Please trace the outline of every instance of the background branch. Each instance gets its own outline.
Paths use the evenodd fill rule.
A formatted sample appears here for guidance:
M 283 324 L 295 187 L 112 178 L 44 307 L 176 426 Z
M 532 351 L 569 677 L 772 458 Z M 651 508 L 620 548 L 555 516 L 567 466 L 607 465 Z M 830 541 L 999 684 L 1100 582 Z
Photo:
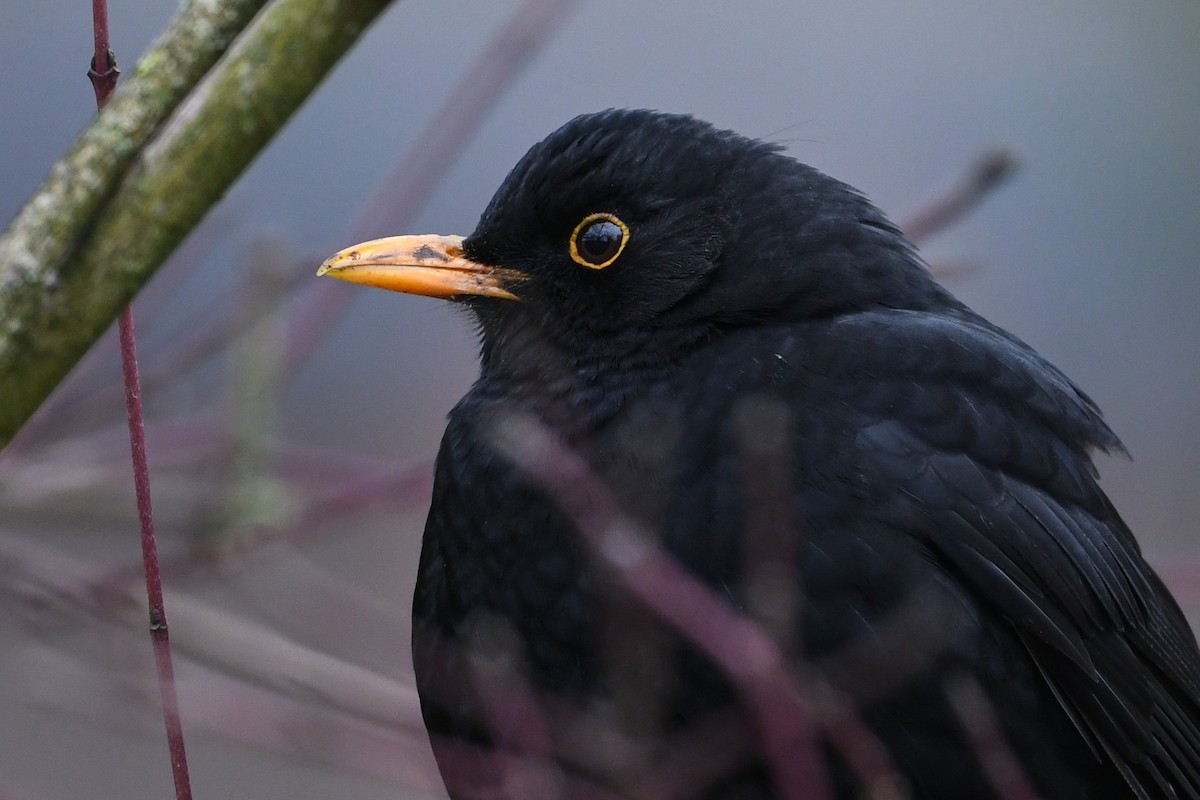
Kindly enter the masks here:
M 376 16 L 388 5 L 387 0 L 273 0 L 253 21 L 214 70 L 177 110 L 173 119 L 148 143 L 151 133 L 223 49 L 200 43 L 216 35 L 212 19 L 169 34 L 138 66 L 134 75 L 20 214 L 0 241 L 0 422 L 0 446 L 7 442 L 161 263 L 242 172 Z M 163 79 L 158 73 L 177 71 L 163 59 L 194 46 L 207 53 L 206 60 L 191 61 L 186 81 Z M 245 22 L 256 3 L 242 3 L 235 22 L 227 22 L 226 35 Z M 97 164 L 118 164 L 96 175 Z M 192 4 L 180 16 L 196 13 Z M 186 45 L 172 39 L 187 36 Z

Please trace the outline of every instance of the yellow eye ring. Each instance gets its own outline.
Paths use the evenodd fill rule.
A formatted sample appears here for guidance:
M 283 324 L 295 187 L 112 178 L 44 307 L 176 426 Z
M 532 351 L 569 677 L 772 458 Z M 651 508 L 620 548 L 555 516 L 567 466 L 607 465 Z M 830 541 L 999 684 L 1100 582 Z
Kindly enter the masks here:
M 630 235 L 628 226 L 614 214 L 600 212 L 587 215 L 576 227 L 570 236 L 569 249 L 571 258 L 577 263 L 590 269 L 602 269 L 612 264 L 624 250 Z

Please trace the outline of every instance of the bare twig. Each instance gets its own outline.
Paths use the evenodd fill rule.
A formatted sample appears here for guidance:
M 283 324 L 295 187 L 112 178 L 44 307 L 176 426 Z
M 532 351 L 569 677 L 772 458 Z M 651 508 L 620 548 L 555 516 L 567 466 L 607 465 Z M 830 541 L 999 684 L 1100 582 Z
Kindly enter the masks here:
M 112 331 L 103 337 L 88 352 L 59 388 L 43 403 L 0 455 L 0 464 L 36 447 L 49 435 L 71 436 L 109 422 L 124 399 L 120 380 L 111 380 L 106 370 L 119 350 L 119 337 Z M 223 297 L 196 314 L 198 321 L 142 355 L 141 382 L 147 391 L 169 380 L 175 380 L 214 354 L 245 327 L 241 306 Z M 153 327 L 161 310 L 186 276 L 193 272 L 223 231 L 229 228 L 230 215 L 212 213 L 198 226 L 158 273 L 157 278 L 140 292 L 135 303 L 142 327 Z M 200 339 L 206 334 L 213 336 L 212 340 Z
M 116 86 L 120 71 L 117 67 L 115 57 L 110 47 L 110 39 L 108 17 L 107 0 L 93 0 L 94 53 L 88 74 L 94 89 L 98 108 L 103 109 Z
M 1019 164 L 1017 157 L 1009 150 L 998 150 L 985 154 L 977 160 L 958 185 L 914 215 L 901 226 L 911 241 L 919 242 L 939 232 L 960 218 L 1006 179 L 1014 173 Z
M 480 721 L 493 734 L 490 743 L 477 745 L 435 734 L 430 738 L 448 788 L 470 797 L 516 784 L 529 791 L 514 793 L 521 797 L 609 797 L 615 789 L 622 798 L 677 798 L 705 796 L 716 782 L 757 760 L 754 725 L 743 709 L 730 708 L 713 714 L 672 737 L 668 749 L 657 738 L 634 735 L 603 709 L 589 708 L 539 691 L 530 682 L 521 658 L 514 658 L 512 638 L 496 652 L 495 620 L 503 632 L 503 620 L 486 619 L 481 641 L 473 641 L 474 635 L 448 640 L 426 630 L 420 634 L 418 648 L 431 647 L 467 669 L 449 668 L 430 676 L 422 687 L 422 696 L 434 702 L 459 703 L 465 691 L 479 700 Z M 571 783 L 581 775 L 590 776 L 586 781 Z
M 133 315 L 131 307 L 126 307 L 119 317 L 119 332 L 129 432 L 150 622 L 150 631 L 177 800 L 189 800 L 192 796 L 176 688 L 158 560 L 151 499 L 149 468 L 146 451 L 144 420 L 138 376 Z M 94 53 L 89 73 L 96 95 L 98 109 L 103 109 L 116 85 L 119 72 L 110 45 L 107 0 L 93 0 Z
M 125 383 L 130 438 L 150 623 L 150 629 L 177 800 L 189 800 L 192 796 L 176 688 L 165 606 L 163 599 L 150 492 L 150 483 L 134 336 L 132 309 L 127 307 L 119 318 L 123 372 Z
M 347 514 L 382 505 L 414 506 L 418 498 L 426 501 L 431 487 L 430 468 L 426 460 L 397 469 L 373 473 L 359 473 L 344 477 L 326 494 L 310 503 L 297 518 L 282 528 L 262 527 L 246 538 L 219 549 L 210 548 L 178 554 L 163 567 L 167 573 L 181 580 L 194 580 L 201 576 L 213 574 L 232 567 L 243 570 L 256 561 L 267 557 L 273 548 L 296 545 L 324 535 L 329 522 L 346 518 Z
M 388 4 L 388 0 L 273 0 L 253 21 L 150 146 L 137 150 L 137 167 L 104 196 L 106 206 L 89 194 L 86 201 L 60 211 L 75 224 L 58 224 L 52 242 L 42 242 L 24 209 L 0 242 L 0 396 L 0 444 L 6 443 L 169 254 L 236 179 L 370 23 Z M 42 209 L 48 196 L 40 192 L 25 208 Z M 93 127 L 112 128 L 115 124 L 107 111 Z M 56 257 L 46 260 L 38 254 L 54 248 Z M 107 169 L 108 152 L 94 157 Z M 119 91 L 110 109 L 125 95 Z M 306 58 L 294 58 L 303 49 Z
M 529 417 L 508 415 L 490 430 L 493 443 L 548 491 L 575 524 L 580 535 L 600 560 L 616 571 L 619 579 L 635 596 L 718 664 L 742 694 L 757 721 L 764 754 L 783 797 L 810 800 L 832 796 L 819 751 L 818 734 L 808 698 L 798 685 L 777 647 L 757 625 L 734 611 L 641 532 L 637 523 L 623 514 L 611 493 L 599 482 L 582 459 L 562 446 L 542 425 Z
M 946 681 L 946 694 L 976 753 L 984 773 L 999 797 L 1009 800 L 1036 800 L 1039 796 L 1007 739 L 999 724 L 995 710 L 983 689 L 974 678 L 963 675 Z
M 29 295 L 48 291 L 40 279 L 50 277 L 44 270 L 50 265 L 60 265 L 69 259 L 81 233 L 110 198 L 140 152 L 187 94 L 228 48 L 236 36 L 268 0 L 226 0 L 220 3 L 190 2 L 182 8 L 166 32 L 143 57 L 133 79 L 127 80 L 95 122 L 78 137 L 71 151 L 53 169 L 0 238 L 0 296 L 5 310 L 2 343 L 18 329 L 23 318 L 13 314 L 37 298 Z M 107 46 L 99 48 L 98 64 L 106 64 Z
M 194 597 L 172 593 L 173 644 L 182 657 L 203 664 L 275 692 L 390 727 L 421 729 L 421 723 L 415 690 L 409 685 L 307 647 L 258 623 L 219 610 Z M 140 600 L 130 586 L 112 581 L 112 575 L 86 565 L 69 556 L 28 541 L 0 535 L 0 591 L 11 607 L 23 610 L 45 631 L 45 620 L 77 620 L 82 615 L 102 623 L 128 629 L 138 624 Z
M 403 786 L 410 794 L 405 797 L 437 797 L 442 785 L 431 759 L 425 729 L 382 725 L 308 703 L 301 697 L 289 697 L 191 663 L 183 667 L 178 681 L 182 703 L 188 710 L 190 729 L 308 764 L 317 764 Z M 117 669 L 99 669 L 93 664 L 80 662 L 71 652 L 45 646 L 28 649 L 24 657 L 31 662 L 31 701 L 57 713 L 98 725 L 109 736 L 116 728 L 151 733 L 150 718 L 157 700 L 144 692 L 139 676 Z
M 348 232 L 347 241 L 396 232 L 416 216 L 438 183 L 461 154 L 496 104 L 581 0 L 525 0 L 468 68 L 460 81 L 422 129 L 394 170 L 383 182 L 365 206 L 357 224 Z M 356 294 L 330 282 L 315 282 L 298 300 L 286 338 L 288 343 L 283 374 L 296 374 L 298 365 L 306 360 L 338 320 Z

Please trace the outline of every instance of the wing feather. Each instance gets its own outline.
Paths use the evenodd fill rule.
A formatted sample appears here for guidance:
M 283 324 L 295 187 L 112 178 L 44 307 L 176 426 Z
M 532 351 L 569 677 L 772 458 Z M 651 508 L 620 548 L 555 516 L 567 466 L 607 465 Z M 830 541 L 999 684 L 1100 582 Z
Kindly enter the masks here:
M 895 311 L 865 313 L 845 318 L 826 335 L 838 338 L 817 370 L 833 378 L 827 383 L 860 413 L 854 469 L 877 487 L 882 498 L 864 512 L 919 539 L 987 605 L 1007 618 L 1018 631 L 1054 694 L 1094 750 L 1106 753 L 1139 797 L 1200 797 L 1200 653 L 1179 607 L 1144 560 L 1133 537 L 1097 484 L 1090 451 L 1122 449 L 1094 404 L 1064 376 L 1021 342 L 980 320 Z

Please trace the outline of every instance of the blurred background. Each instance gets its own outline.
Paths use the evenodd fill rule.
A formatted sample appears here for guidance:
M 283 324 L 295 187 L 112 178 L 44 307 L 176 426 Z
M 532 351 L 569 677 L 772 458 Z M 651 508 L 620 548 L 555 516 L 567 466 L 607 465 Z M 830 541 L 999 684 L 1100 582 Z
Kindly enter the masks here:
M 785 143 L 793 156 L 859 188 L 902 224 L 954 190 L 984 155 L 1002 147 L 1019 159 L 1019 169 L 970 212 L 922 242 L 922 252 L 959 297 L 1044 352 L 1097 400 L 1134 459 L 1100 458 L 1104 485 L 1194 622 L 1200 619 L 1200 269 L 1200 5 L 1184 0 L 1137 4 L 1076 0 L 1039 3 L 877 2 L 496 0 L 455 4 L 408 0 L 394 4 L 148 287 L 136 303 L 153 481 L 196 796 L 437 798 L 426 745 L 410 714 L 407 615 L 432 460 L 447 411 L 475 377 L 472 327 L 449 304 L 317 281 L 312 274 L 325 255 L 363 238 L 401 232 L 469 233 L 492 192 L 526 148 L 575 114 L 614 105 L 688 112 L 743 133 Z M 117 351 L 111 335 L 99 344 L 0 461 L 0 798 L 163 797 L 171 792 L 139 585 L 140 564 Z M 1 11 L 0 223 L 6 224 L 95 112 L 86 72 L 91 45 L 90 5 L 82 0 L 7 3 Z M 175 2 L 109 0 L 114 49 L 126 73 L 176 10 Z M 446 103 L 461 138 L 429 127 Z

